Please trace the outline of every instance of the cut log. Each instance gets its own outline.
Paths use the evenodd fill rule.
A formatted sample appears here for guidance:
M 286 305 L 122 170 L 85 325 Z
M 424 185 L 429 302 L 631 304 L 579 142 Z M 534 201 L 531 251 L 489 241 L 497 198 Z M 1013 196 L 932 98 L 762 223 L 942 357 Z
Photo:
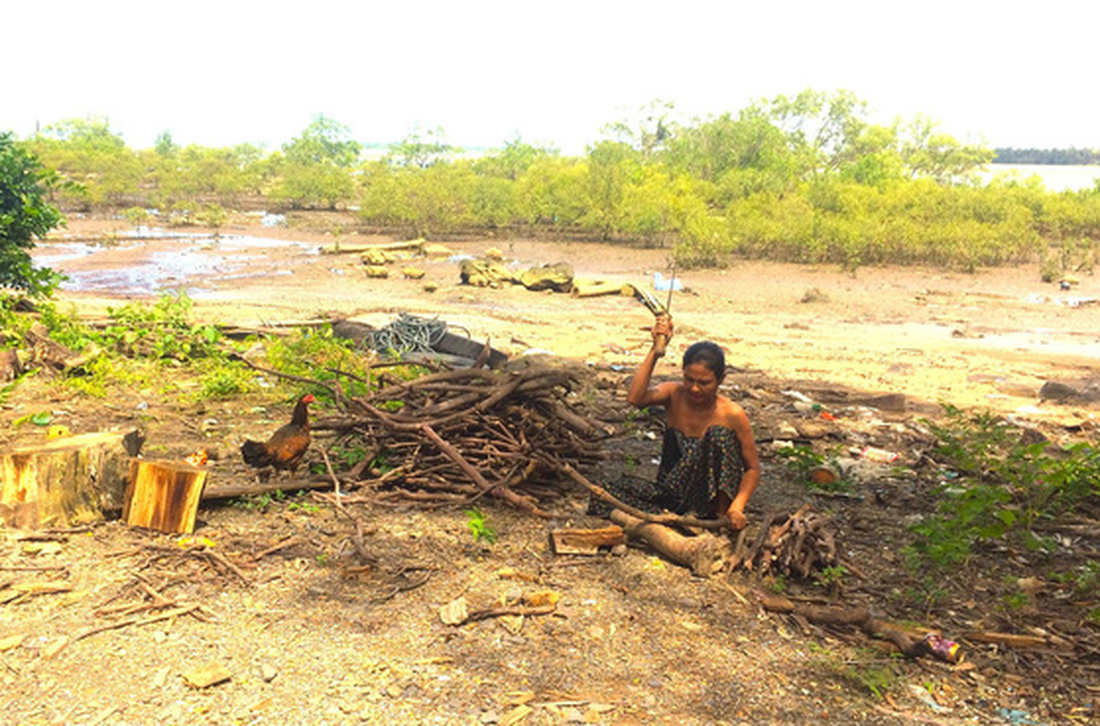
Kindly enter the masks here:
M 604 528 L 596 529 L 561 529 L 550 531 L 550 542 L 552 550 L 555 554 L 570 554 L 593 555 L 600 554 L 601 548 L 605 550 L 625 543 L 625 535 L 622 528 L 617 525 Z
M 678 564 L 691 568 L 694 574 L 701 577 L 711 577 L 721 572 L 732 552 L 732 544 L 728 538 L 716 536 L 708 532 L 692 537 L 684 536 L 666 526 L 641 520 L 616 509 L 611 512 L 611 519 L 621 525 L 628 536 L 642 540 L 664 557 Z
M 183 463 L 133 459 L 130 464 L 128 484 L 122 518 L 128 525 L 142 527 L 168 533 L 189 533 L 193 531 L 199 503 L 206 478 L 206 470 Z
M 101 432 L 60 438 L 38 445 L 19 448 L 0 456 L 0 518 L 9 526 L 21 529 L 36 529 L 44 527 L 64 528 L 103 519 L 105 511 L 119 511 L 123 506 L 128 478 L 130 459 L 139 453 L 144 439 L 137 430 L 126 432 Z

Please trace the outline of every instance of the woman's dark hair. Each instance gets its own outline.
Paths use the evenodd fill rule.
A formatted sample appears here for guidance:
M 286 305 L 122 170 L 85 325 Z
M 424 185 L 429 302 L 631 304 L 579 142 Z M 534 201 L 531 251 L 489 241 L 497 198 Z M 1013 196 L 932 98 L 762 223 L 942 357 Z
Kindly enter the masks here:
M 725 358 L 722 349 L 716 344 L 710 341 L 698 341 L 690 346 L 685 352 L 683 358 L 683 367 L 696 363 L 704 363 L 720 382 L 724 377 L 725 371 Z

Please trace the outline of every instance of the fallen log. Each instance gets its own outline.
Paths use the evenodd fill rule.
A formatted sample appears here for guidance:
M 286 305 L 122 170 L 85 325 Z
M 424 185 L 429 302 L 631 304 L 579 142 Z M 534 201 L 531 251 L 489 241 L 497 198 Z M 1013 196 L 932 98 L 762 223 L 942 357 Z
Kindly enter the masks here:
M 873 617 L 869 610 L 863 607 L 845 607 L 798 604 L 785 597 L 767 597 L 762 599 L 761 606 L 768 612 L 788 614 L 815 624 L 833 626 L 856 626 L 869 637 L 887 641 L 908 657 L 932 656 L 950 663 L 962 662 L 963 656 L 956 644 L 942 639 L 937 633 L 928 631 L 920 632 Z
M 727 538 L 716 536 L 708 532 L 695 536 L 687 537 L 666 526 L 638 519 L 616 509 L 611 512 L 611 520 L 622 526 L 627 535 L 644 541 L 660 554 L 676 563 L 690 568 L 695 575 L 702 577 L 710 577 L 722 571 L 732 551 L 732 545 Z
M 275 492 L 283 492 L 287 493 L 305 490 L 313 490 L 328 489 L 333 487 L 331 480 L 291 480 L 254 484 L 228 485 L 222 485 L 207 487 L 202 490 L 201 501 L 220 500 L 263 495 Z
M 58 438 L 39 445 L 22 447 L 0 455 L 0 518 L 9 526 L 21 529 L 36 529 L 44 527 L 65 527 L 104 519 L 104 511 L 118 511 L 123 507 L 131 457 L 138 456 L 144 439 L 136 429 L 128 432 L 101 432 Z

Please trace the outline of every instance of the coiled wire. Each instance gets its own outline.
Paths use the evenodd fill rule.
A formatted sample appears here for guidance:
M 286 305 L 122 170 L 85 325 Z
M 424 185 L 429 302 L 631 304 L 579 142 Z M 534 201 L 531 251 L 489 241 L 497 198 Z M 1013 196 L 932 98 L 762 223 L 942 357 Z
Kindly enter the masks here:
M 414 352 L 430 352 L 446 333 L 448 324 L 436 318 L 428 319 L 401 312 L 395 320 L 388 325 L 370 334 L 370 346 L 375 352 L 393 355 Z

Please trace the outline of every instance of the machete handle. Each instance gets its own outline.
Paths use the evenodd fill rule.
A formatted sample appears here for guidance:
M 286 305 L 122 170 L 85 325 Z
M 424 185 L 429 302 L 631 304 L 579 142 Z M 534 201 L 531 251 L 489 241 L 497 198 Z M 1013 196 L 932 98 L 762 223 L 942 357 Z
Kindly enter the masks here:
M 653 348 L 659 357 L 664 356 L 670 336 L 665 334 L 658 334 L 654 336 L 654 343 Z M 667 312 L 663 311 L 655 315 L 658 320 L 662 318 L 668 319 L 670 317 Z

